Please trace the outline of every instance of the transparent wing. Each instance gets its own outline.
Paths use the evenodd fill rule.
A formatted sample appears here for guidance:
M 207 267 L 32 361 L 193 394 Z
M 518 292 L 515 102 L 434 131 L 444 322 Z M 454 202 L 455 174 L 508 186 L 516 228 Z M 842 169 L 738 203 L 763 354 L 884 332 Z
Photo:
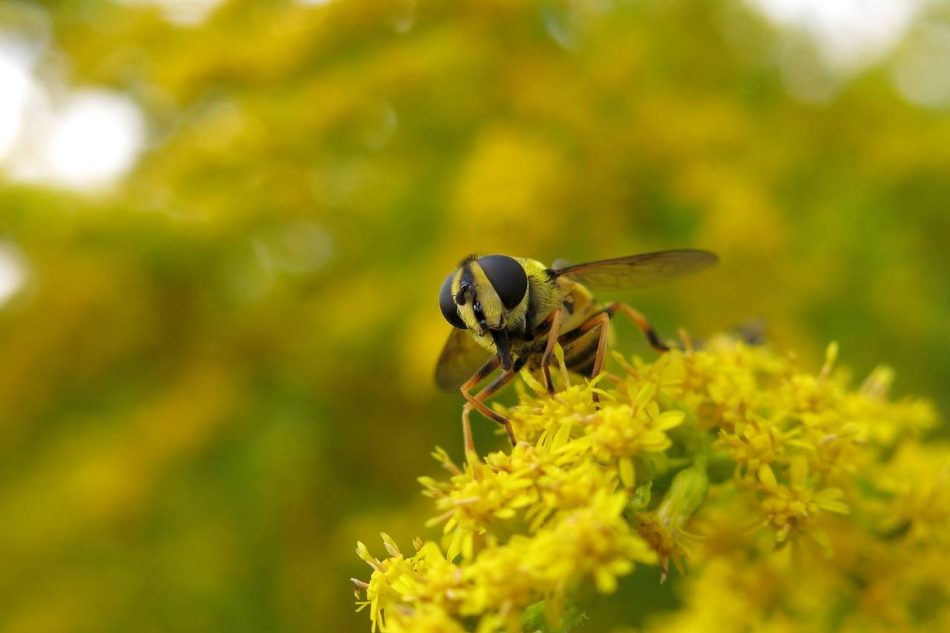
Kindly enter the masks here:
M 687 275 L 712 265 L 718 261 L 717 256 L 707 251 L 691 249 L 679 249 L 648 253 L 591 262 L 553 269 L 555 276 L 567 276 L 576 281 L 591 288 L 618 289 L 641 287 Z
M 440 389 L 447 391 L 458 389 L 464 382 L 473 376 L 490 357 L 490 353 L 479 345 L 472 337 L 467 330 L 453 328 L 443 348 L 437 363 L 435 373 L 435 382 Z

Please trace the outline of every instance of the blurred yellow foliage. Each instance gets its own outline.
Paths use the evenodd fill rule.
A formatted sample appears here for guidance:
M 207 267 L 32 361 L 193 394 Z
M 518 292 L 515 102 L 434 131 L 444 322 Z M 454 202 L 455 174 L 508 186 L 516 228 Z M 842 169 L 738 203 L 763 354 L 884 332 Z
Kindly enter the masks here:
M 892 80 L 907 47 L 947 20 L 940 2 L 922 8 L 894 57 L 840 79 L 822 102 L 789 96 L 788 63 L 819 56 L 801 35 L 775 29 L 746 2 L 705 0 L 456 2 L 386 0 L 169 2 L 93 0 L 47 3 L 0 3 L 0 80 L 22 67 L 30 100 L 20 113 L 4 83 L 0 123 L 0 289 L 0 417 L 0 507 L 9 518 L 0 536 L 0 631 L 214 630 L 245 631 L 352 630 L 365 624 L 348 605 L 342 579 L 360 572 L 349 545 L 372 525 L 391 525 L 394 540 L 407 544 L 424 509 L 411 482 L 432 443 L 459 448 L 459 397 L 435 394 L 431 368 L 449 330 L 436 309 L 437 288 L 457 260 L 473 250 L 573 262 L 672 247 L 706 247 L 722 257 L 717 273 L 629 297 L 667 336 L 683 325 L 700 338 L 762 316 L 776 349 L 798 349 L 804 361 L 819 362 L 824 340 L 838 340 L 859 374 L 886 360 L 901 378 L 895 389 L 930 394 L 944 413 L 950 408 L 950 292 L 946 240 L 950 232 L 950 122 L 942 105 L 913 105 Z M 99 89 L 128 99 L 142 116 L 145 139 L 128 174 L 107 186 L 77 191 L 29 178 L 29 165 L 51 159 L 46 143 L 70 94 Z M 616 590 L 659 611 L 674 608 L 674 594 L 631 575 Z M 70 156 L 89 163 L 109 138 L 85 138 Z M 626 353 L 645 348 L 637 334 L 620 327 L 616 346 Z M 757 444 L 746 453 L 771 460 L 753 423 L 737 435 Z M 844 449 L 831 441 L 808 473 L 818 473 Z M 24 122 L 8 152 L 3 136 L 18 115 Z M 183 21 L 174 11 L 209 6 L 208 15 Z M 593 628 L 612 627 L 610 611 Z M 921 512 L 922 496 L 903 510 Z

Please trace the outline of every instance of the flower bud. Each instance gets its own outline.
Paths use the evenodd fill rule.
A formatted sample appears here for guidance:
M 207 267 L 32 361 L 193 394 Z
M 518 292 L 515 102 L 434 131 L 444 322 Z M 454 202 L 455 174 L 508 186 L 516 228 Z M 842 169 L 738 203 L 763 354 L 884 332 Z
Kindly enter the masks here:
M 706 471 L 706 457 L 699 457 L 693 465 L 677 473 L 673 480 L 670 488 L 658 509 L 657 514 L 663 524 L 669 527 L 681 527 L 691 517 L 704 501 L 708 486 L 708 477 Z

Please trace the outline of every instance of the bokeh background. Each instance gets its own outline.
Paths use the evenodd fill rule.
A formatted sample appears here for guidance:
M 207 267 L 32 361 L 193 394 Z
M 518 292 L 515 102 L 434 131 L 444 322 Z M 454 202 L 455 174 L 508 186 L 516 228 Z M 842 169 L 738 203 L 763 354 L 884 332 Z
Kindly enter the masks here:
M 437 469 L 427 454 L 436 443 L 460 457 L 459 396 L 435 392 L 432 366 L 448 330 L 436 306 L 437 288 L 456 261 L 471 250 L 577 261 L 673 247 L 704 247 L 721 254 L 720 267 L 693 279 L 624 295 L 670 336 L 682 325 L 698 337 L 761 317 L 773 344 L 816 368 L 827 341 L 838 340 L 857 381 L 880 361 L 896 368 L 898 394 L 929 394 L 946 417 L 950 402 L 950 5 L 929 0 L 494 0 L 464 1 L 67 0 L 0 3 L 0 585 L 0 631 L 367 631 L 367 615 L 354 613 L 349 576 L 369 576 L 352 551 L 356 538 L 375 543 L 382 528 L 407 545 L 430 512 L 414 478 Z M 603 610 L 598 627 L 675 605 L 677 585 L 635 575 Z M 631 326 L 618 326 L 624 353 L 652 354 Z M 478 425 L 480 447 L 502 445 L 487 423 Z

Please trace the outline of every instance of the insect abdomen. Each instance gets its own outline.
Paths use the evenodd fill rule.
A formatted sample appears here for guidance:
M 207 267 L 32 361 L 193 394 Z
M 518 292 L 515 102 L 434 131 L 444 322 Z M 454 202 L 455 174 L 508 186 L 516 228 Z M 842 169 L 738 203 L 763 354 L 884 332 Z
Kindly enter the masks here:
M 565 364 L 570 371 L 586 376 L 590 376 L 595 362 L 600 335 L 600 328 L 594 328 L 569 344 L 565 350 Z

